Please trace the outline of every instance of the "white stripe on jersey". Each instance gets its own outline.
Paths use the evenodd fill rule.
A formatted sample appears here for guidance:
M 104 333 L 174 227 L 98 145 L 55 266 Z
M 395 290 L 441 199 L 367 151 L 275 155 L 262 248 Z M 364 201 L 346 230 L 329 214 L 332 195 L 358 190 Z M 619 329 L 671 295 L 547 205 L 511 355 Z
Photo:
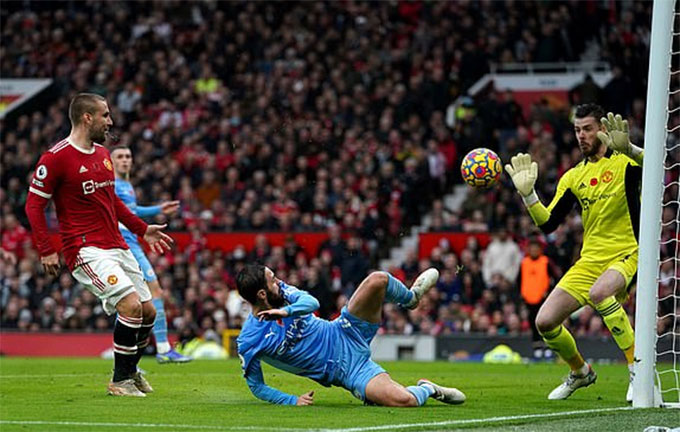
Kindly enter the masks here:
M 31 192 L 46 199 L 49 199 L 53 196 L 50 194 L 48 194 L 32 187 L 29 187 L 29 192 Z
M 56 153 L 66 147 L 69 143 L 67 139 L 65 139 L 55 144 L 51 149 L 50 147 L 49 152 L 54 153 Z

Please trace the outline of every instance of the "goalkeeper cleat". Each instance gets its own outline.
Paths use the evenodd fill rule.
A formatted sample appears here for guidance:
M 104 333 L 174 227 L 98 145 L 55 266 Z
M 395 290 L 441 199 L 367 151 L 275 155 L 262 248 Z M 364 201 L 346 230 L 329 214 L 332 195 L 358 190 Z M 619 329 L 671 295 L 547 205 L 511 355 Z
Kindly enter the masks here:
M 170 363 L 187 363 L 193 360 L 192 358 L 181 354 L 172 349 L 165 353 L 158 353 L 156 356 L 157 362 L 161 364 Z
M 135 380 L 133 378 L 115 382 L 109 382 L 107 390 L 108 394 L 114 396 L 146 397 L 146 394 L 140 391 L 135 384 Z
M 135 385 L 140 392 L 144 393 L 151 393 L 154 391 L 150 384 L 149 383 L 142 374 L 139 371 L 134 374 L 133 378 Z
M 459 390 L 455 388 L 444 387 L 436 384 L 426 379 L 420 379 L 417 383 L 417 385 L 430 385 L 434 390 L 433 398 L 440 401 L 444 403 L 456 405 L 465 402 L 466 398 L 465 394 Z
M 550 393 L 548 397 L 549 400 L 563 400 L 568 398 L 576 390 L 582 387 L 586 387 L 594 383 L 597 378 L 596 374 L 588 364 L 588 373 L 584 376 L 578 376 L 571 371 L 564 382 Z
M 410 289 L 414 296 L 411 302 L 404 306 L 409 309 L 415 309 L 418 305 L 420 300 L 428 290 L 435 286 L 439 276 L 438 270 L 434 268 L 429 268 L 420 274 L 416 279 Z

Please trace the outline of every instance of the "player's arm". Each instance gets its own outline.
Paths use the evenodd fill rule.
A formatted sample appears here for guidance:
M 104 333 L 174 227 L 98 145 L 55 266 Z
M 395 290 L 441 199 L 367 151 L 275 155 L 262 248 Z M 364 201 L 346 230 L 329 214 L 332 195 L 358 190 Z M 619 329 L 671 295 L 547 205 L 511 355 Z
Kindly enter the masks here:
M 245 377 L 247 384 L 253 395 L 262 400 L 275 404 L 290 405 L 294 405 L 298 404 L 298 397 L 293 395 L 282 392 L 265 384 L 262 372 L 259 358 L 252 359 L 245 372 Z
M 25 211 L 31 227 L 34 240 L 44 268 L 47 273 L 53 275 L 57 274 L 60 266 L 57 251 L 53 248 L 50 238 L 45 215 L 45 210 L 59 181 L 60 173 L 59 169 L 59 164 L 54 162 L 54 154 L 47 152 L 41 158 L 33 175 L 29 189 L 25 206 Z
M 538 173 L 538 167 L 536 162 L 531 160 L 531 155 L 519 153 L 511 159 L 511 164 L 506 165 L 506 170 L 511 177 L 513 183 L 520 194 L 535 224 L 545 233 L 549 233 L 553 231 L 562 223 L 577 201 L 575 196 L 569 188 L 569 180 L 567 174 L 560 179 L 555 196 L 549 206 L 545 207 L 538 196 L 534 188 Z
M 176 212 L 179 206 L 179 201 L 167 201 L 158 205 L 152 206 L 137 206 L 135 211 L 136 215 L 142 218 L 154 217 L 159 214 L 170 215 Z
M 114 195 L 114 206 L 118 220 L 124 224 L 130 231 L 139 236 L 142 236 L 144 239 L 154 251 L 162 254 L 165 250 L 170 250 L 170 244 L 174 242 L 171 237 L 161 231 L 168 225 L 148 225 L 141 219 L 130 211 L 128 208 L 117 195 Z
M 601 118 L 601 123 L 606 127 L 606 132 L 601 131 L 597 133 L 598 138 L 611 149 L 624 154 L 634 161 L 639 165 L 642 165 L 644 157 L 644 150 L 630 142 L 629 135 L 629 128 L 627 120 L 623 120 L 621 115 L 609 112 L 606 117 Z
M 278 280 L 281 295 L 288 304 L 282 308 L 278 309 L 271 309 L 258 312 L 257 317 L 261 320 L 274 320 L 287 317 L 297 317 L 309 314 L 315 312 L 320 306 L 318 300 L 307 292 L 285 283 L 285 282 Z

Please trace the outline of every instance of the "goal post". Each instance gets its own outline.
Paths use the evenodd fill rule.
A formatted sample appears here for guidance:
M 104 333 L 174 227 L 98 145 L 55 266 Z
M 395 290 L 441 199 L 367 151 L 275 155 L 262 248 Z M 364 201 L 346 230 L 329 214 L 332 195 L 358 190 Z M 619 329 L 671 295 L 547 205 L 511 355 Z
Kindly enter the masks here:
M 655 393 L 657 349 L 657 318 L 662 210 L 663 204 L 666 145 L 668 130 L 672 44 L 674 36 L 674 19 L 678 19 L 675 7 L 676 0 L 655 0 L 653 6 L 648 85 L 647 94 L 642 183 L 642 194 L 639 241 L 638 284 L 636 297 L 635 328 L 635 353 L 633 407 L 644 408 L 659 406 L 663 403 L 657 391 Z M 678 361 L 677 353 L 673 363 Z

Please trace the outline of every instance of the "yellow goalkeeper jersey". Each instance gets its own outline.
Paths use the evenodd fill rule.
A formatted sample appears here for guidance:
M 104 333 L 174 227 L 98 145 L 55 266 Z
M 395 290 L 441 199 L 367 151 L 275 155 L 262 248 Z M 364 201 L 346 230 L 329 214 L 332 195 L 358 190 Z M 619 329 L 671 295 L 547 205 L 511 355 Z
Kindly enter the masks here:
M 638 248 L 637 238 L 639 230 L 640 192 L 642 169 L 638 164 L 625 155 L 608 149 L 603 158 L 596 162 L 592 162 L 585 159 L 566 172 L 559 181 L 555 196 L 547 209 L 550 213 L 549 219 L 538 227 L 545 233 L 551 232 L 561 224 L 576 203 L 580 204 L 584 234 L 581 258 L 587 261 L 609 261 Z

